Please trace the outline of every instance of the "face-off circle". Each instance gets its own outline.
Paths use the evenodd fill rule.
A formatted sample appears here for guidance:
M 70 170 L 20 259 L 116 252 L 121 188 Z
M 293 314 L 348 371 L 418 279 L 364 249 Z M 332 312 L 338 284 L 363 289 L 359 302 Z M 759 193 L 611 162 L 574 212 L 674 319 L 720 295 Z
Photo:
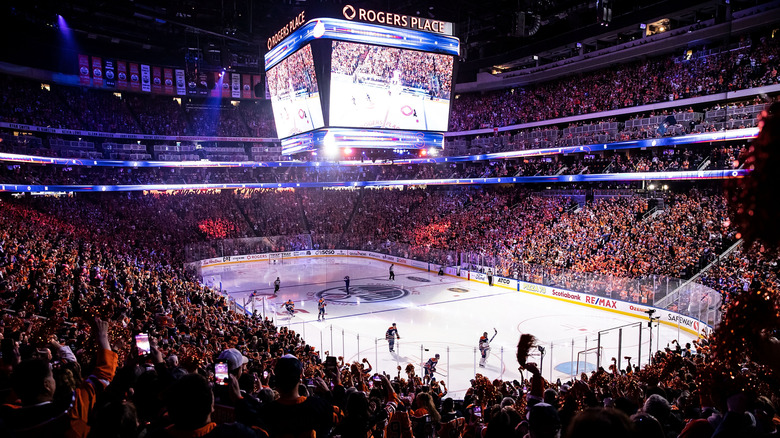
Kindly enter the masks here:
M 371 285 L 359 285 L 349 286 L 350 294 L 347 295 L 345 287 L 336 287 L 323 290 L 314 294 L 317 299 L 322 298 L 330 302 L 348 304 L 355 304 L 359 302 L 366 303 L 371 303 L 391 301 L 403 298 L 412 294 L 409 290 L 397 286 L 380 284 L 375 284 Z

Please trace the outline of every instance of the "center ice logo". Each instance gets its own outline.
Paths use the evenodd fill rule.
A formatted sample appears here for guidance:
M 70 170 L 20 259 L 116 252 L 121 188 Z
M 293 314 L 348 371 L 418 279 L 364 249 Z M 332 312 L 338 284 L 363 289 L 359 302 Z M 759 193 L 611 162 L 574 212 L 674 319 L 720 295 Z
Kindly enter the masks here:
M 315 298 L 323 298 L 327 301 L 334 303 L 349 304 L 354 304 L 358 302 L 368 303 L 372 303 L 396 300 L 408 296 L 411 292 L 408 290 L 397 286 L 376 284 L 377 285 L 351 285 L 349 290 L 351 294 L 347 295 L 345 287 L 338 287 L 326 289 L 315 294 Z

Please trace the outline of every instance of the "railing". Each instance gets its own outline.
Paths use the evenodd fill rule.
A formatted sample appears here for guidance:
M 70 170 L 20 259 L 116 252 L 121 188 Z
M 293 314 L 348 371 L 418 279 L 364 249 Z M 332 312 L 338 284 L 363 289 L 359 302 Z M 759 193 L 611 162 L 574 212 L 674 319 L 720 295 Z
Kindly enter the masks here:
M 217 240 L 197 243 L 185 246 L 185 262 L 192 262 L 211 258 L 237 255 L 254 254 L 310 249 L 312 248 L 312 237 L 308 234 L 300 234 L 302 235 L 284 236 L 272 236 Z
M 688 280 L 657 275 L 648 275 L 641 277 L 632 278 L 594 273 L 580 272 L 560 267 L 553 267 L 526 263 L 473 253 L 458 254 L 462 267 L 537 284 L 590 294 L 637 304 L 662 308 L 695 318 L 711 326 L 717 324 L 720 320 L 721 295 L 716 290 Z

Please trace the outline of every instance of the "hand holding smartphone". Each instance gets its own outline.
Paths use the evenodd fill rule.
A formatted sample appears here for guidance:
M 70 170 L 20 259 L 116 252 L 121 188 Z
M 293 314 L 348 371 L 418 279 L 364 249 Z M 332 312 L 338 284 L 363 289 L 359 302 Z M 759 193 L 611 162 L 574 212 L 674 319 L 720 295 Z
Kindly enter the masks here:
M 228 364 L 225 362 L 219 362 L 215 364 L 215 377 L 217 385 L 227 385 L 225 379 L 229 378 L 228 371 Z
M 149 340 L 149 335 L 145 333 L 141 333 L 135 336 L 135 341 L 139 357 L 140 356 L 145 356 L 150 354 L 151 350 L 151 346 Z

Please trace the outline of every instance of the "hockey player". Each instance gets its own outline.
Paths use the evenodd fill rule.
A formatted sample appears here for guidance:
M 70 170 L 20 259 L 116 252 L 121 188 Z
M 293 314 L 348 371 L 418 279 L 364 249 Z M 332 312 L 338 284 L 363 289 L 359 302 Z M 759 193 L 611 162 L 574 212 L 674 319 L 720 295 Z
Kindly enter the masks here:
M 324 299 L 320 298 L 318 302 L 318 321 L 326 319 L 325 318 L 325 311 L 326 303 Z
M 291 299 L 284 303 L 284 306 L 290 317 L 293 317 L 294 315 L 294 303 Z
M 436 367 L 440 356 L 437 352 L 434 357 L 430 358 L 424 365 L 424 375 L 423 382 L 429 382 L 434 376 L 434 372 L 436 372 Z
M 394 265 L 392 262 L 389 268 L 389 280 L 395 280 Z
M 345 276 L 344 279 L 345 284 L 345 288 L 347 296 L 351 295 L 350 294 L 349 290 L 350 278 L 349 276 Z
M 481 353 L 481 358 L 479 364 L 479 366 L 484 368 L 487 359 L 490 353 L 490 344 L 493 340 L 497 334 L 497 331 L 494 327 L 494 335 L 488 340 L 488 332 L 484 332 L 482 336 L 480 337 L 479 342 L 479 349 Z
M 397 330 L 396 323 L 392 323 L 392 326 L 387 329 L 386 334 L 386 339 L 389 344 L 389 351 L 394 353 L 395 340 L 400 338 Z
M 277 296 L 278 292 L 280 288 L 280 279 L 278 276 L 277 278 L 274 282 L 274 289 L 273 296 Z

